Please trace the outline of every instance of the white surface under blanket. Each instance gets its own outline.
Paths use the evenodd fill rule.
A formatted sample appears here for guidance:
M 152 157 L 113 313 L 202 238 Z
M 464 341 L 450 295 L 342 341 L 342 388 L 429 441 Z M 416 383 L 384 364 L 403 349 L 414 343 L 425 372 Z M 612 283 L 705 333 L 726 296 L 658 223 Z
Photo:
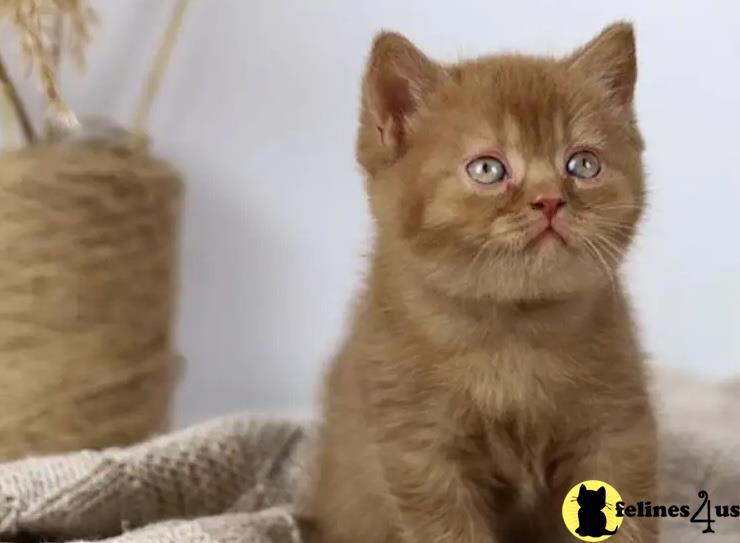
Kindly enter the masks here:
M 301 536 L 290 506 L 303 480 L 307 438 L 305 427 L 296 422 L 245 417 L 218 420 L 130 448 L 35 459 L 0 465 L 0 541 L 81 541 L 105 539 L 110 543 L 236 543 L 301 542 Z M 706 489 L 714 506 L 740 504 L 740 382 L 717 384 L 698 383 L 686 378 L 660 373 L 656 380 L 655 393 L 662 429 L 662 462 L 663 504 L 689 504 L 694 510 L 701 502 L 696 493 Z M 715 515 L 714 534 L 701 534 L 706 525 L 693 523 L 684 518 L 666 520 L 663 525 L 664 543 L 721 542 L 740 542 L 740 518 L 718 519 Z

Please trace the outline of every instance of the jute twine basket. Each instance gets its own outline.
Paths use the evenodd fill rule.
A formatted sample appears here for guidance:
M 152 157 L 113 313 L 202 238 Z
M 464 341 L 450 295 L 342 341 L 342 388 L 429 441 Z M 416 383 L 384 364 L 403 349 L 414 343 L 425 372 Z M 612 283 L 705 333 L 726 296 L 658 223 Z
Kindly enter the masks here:
M 172 347 L 172 326 L 175 303 L 178 220 L 182 191 L 178 175 L 168 164 L 150 155 L 144 146 L 101 141 L 44 143 L 0 155 L 0 460 L 28 455 L 132 443 L 166 427 L 179 360 Z
M 24 52 L 39 75 L 48 103 L 45 137 L 39 137 L 0 57 L 0 82 L 22 130 L 26 146 L 0 154 L 0 461 L 24 456 L 130 444 L 166 428 L 180 364 L 171 342 L 176 290 L 177 246 L 182 187 L 174 168 L 149 154 L 145 128 L 189 0 L 177 0 L 139 102 L 131 133 L 101 119 L 79 119 L 63 99 L 56 74 L 64 42 L 77 54 L 89 40 L 89 24 L 97 18 L 85 0 L 15 0 L 2 5 L 0 16 L 10 17 L 20 34 Z

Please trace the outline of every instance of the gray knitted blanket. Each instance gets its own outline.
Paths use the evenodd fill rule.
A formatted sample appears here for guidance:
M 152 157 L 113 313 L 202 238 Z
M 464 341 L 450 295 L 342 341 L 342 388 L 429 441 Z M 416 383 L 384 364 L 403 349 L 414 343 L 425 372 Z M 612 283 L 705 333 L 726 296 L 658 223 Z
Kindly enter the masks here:
M 303 479 L 308 433 L 296 422 L 246 418 L 219 420 L 129 448 L 25 460 L 0 466 L 0 541 L 85 541 L 105 538 L 108 543 L 301 543 L 301 535 L 291 507 Z M 713 505 L 740 505 L 740 384 L 707 385 L 671 376 L 660 376 L 656 386 L 663 436 L 663 504 L 689 504 L 694 512 L 701 503 L 697 491 L 708 490 Z M 704 541 L 706 524 L 689 523 L 689 519 L 669 519 L 664 522 L 665 543 L 688 543 Z M 740 519 L 719 519 L 713 525 L 713 543 L 740 542 Z

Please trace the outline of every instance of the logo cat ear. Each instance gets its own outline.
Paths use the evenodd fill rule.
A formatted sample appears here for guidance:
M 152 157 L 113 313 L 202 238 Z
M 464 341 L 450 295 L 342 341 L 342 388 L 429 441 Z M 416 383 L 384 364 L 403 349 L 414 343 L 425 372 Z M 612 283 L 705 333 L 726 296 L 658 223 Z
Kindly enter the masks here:
M 443 67 L 430 59 L 402 35 L 391 32 L 381 32 L 374 40 L 364 79 L 362 92 L 361 145 L 380 144 L 383 148 L 399 151 L 405 145 L 407 138 L 413 127 L 413 119 L 423 107 L 425 100 L 445 74 Z
M 602 486 L 597 490 L 597 493 L 601 498 L 605 498 L 606 494 L 606 488 L 603 486 Z
M 587 491 L 588 490 L 585 486 L 584 484 L 581 484 L 579 491 L 579 497 L 583 496 Z
M 637 69 L 636 50 L 633 26 L 629 23 L 622 22 L 608 26 L 596 37 L 569 57 L 566 61 L 571 69 L 576 70 L 583 75 L 594 80 L 601 85 L 608 99 L 620 107 L 631 106 L 634 96 L 634 92 L 637 76 Z

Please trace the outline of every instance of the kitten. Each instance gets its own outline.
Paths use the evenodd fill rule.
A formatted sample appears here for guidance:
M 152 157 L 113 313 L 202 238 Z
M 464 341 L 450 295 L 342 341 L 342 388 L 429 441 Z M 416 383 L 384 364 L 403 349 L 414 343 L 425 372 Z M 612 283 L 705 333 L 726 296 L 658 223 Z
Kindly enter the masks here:
M 357 154 L 367 176 L 367 191 L 377 231 L 367 284 L 357 306 L 351 331 L 326 378 L 325 419 L 319 440 L 318 465 L 309 505 L 324 543 L 469 543 L 570 541 L 559 512 L 568 489 L 582 480 L 599 479 L 614 485 L 628 504 L 655 497 L 656 430 L 643 372 L 643 357 L 617 271 L 642 212 L 644 195 L 641 139 L 633 110 L 636 62 L 632 27 L 617 23 L 572 55 L 558 59 L 513 55 L 488 57 L 453 65 L 434 63 L 399 34 L 383 33 L 376 38 L 365 75 Z M 650 519 L 626 519 L 613 541 L 654 543 L 658 526 Z

